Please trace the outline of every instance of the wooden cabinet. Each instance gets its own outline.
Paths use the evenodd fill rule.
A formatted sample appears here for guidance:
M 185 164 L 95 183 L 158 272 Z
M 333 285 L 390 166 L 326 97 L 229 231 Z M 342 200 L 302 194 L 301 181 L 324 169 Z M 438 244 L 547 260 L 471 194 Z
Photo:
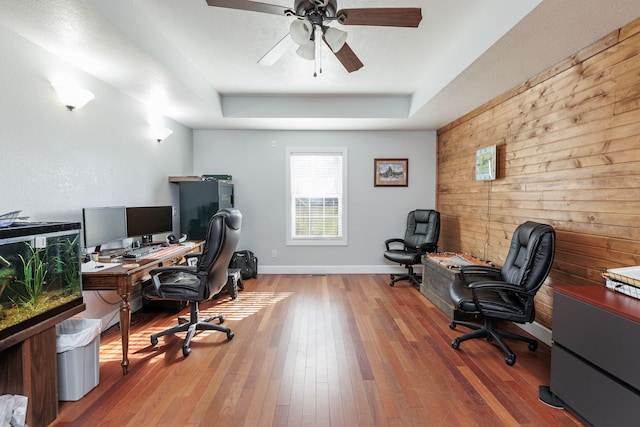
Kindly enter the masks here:
M 595 426 L 620 426 L 637 425 L 640 419 L 640 372 L 637 368 L 640 355 L 640 301 L 599 286 L 563 286 L 555 288 L 554 296 L 552 357 L 551 364 L 551 392 L 563 401 L 566 407 L 584 421 Z

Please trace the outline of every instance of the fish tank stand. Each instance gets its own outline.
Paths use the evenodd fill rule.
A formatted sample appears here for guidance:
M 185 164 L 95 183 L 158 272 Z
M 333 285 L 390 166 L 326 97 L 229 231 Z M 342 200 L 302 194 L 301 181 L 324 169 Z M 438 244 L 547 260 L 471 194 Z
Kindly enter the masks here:
M 26 396 L 28 400 L 26 424 L 32 427 L 46 427 L 58 417 L 58 380 L 57 375 L 56 324 L 85 310 L 85 304 L 81 303 L 36 324 L 0 341 L 0 394 L 16 394 Z

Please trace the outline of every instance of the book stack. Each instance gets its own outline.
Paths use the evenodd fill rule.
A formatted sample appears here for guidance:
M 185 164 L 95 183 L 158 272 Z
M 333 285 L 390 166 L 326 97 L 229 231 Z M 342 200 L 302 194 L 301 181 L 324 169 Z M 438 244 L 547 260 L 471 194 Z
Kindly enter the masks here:
M 637 299 L 640 299 L 640 266 L 635 266 L 633 267 L 627 267 L 608 269 L 602 275 L 605 281 L 605 286 L 610 289 L 619 292 Z

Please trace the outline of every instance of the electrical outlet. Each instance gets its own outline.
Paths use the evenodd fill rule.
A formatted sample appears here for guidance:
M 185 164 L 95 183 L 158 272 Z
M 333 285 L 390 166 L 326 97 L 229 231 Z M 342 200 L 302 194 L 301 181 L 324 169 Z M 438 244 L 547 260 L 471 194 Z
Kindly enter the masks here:
M 272 250 L 272 256 L 273 258 L 277 257 L 277 252 L 274 248 L 274 250 Z
M 277 145 L 277 144 L 276 140 L 272 140 L 271 142 L 271 146 L 274 147 L 278 146 Z

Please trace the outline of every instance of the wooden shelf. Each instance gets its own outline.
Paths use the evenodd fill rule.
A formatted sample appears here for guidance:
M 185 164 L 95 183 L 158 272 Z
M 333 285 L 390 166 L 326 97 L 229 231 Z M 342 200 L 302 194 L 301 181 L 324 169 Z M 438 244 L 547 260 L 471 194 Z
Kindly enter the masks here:
M 201 176 L 169 176 L 168 180 L 172 183 L 187 182 L 199 182 L 204 180 Z

